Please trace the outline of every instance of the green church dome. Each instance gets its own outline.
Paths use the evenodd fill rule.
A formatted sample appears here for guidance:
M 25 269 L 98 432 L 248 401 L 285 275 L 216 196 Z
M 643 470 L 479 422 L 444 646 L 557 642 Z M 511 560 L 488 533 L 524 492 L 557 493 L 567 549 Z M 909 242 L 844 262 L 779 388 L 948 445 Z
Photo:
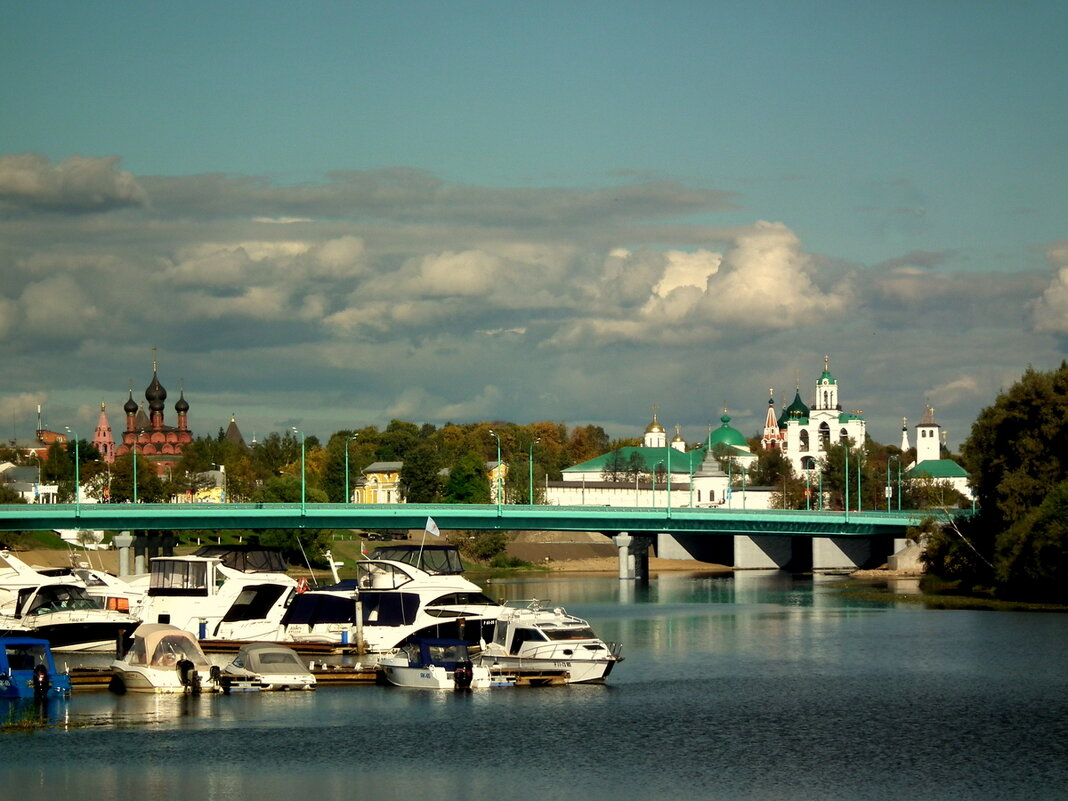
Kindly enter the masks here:
M 720 428 L 714 430 L 710 436 L 710 443 L 713 447 L 718 444 L 736 447 L 748 448 L 748 443 L 743 435 L 736 429 L 729 425 L 731 418 L 726 413 L 720 418 L 722 424 Z

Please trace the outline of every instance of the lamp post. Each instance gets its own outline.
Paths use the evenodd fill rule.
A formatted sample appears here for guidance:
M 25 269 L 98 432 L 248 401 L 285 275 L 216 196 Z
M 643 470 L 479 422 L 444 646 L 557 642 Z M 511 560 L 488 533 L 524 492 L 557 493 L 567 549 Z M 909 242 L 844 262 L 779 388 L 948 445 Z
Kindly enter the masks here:
M 292 431 L 300 436 L 301 448 L 301 513 L 303 518 L 306 512 L 306 485 L 305 462 L 305 433 L 292 426 Z
M 492 430 L 489 430 L 489 434 L 495 438 L 497 451 L 497 464 L 495 474 L 497 512 L 499 517 L 501 514 L 501 505 L 502 501 L 501 494 L 501 444 L 499 434 Z
M 345 445 L 345 498 L 344 503 L 348 504 L 351 503 L 351 496 L 349 490 L 350 486 L 349 475 L 349 461 L 350 457 L 349 450 L 349 446 L 352 441 L 356 441 L 358 437 L 358 432 L 347 439 Z
M 667 458 L 666 476 L 667 486 L 666 500 L 667 506 L 667 517 L 671 518 L 671 486 L 672 482 L 671 469 L 671 454 L 674 448 L 669 445 L 668 449 Z
M 858 512 L 862 511 L 862 489 L 861 485 L 862 469 L 862 454 L 858 447 L 857 462 L 857 498 Z
M 849 511 L 849 484 L 850 480 L 849 469 L 849 446 L 847 441 L 845 445 L 844 482 L 844 507 L 845 519 L 848 523 Z
M 75 471 L 75 486 L 76 516 L 80 516 L 80 463 L 79 440 L 77 433 L 68 426 L 64 428 L 74 438 L 75 450 L 75 459 L 74 463 Z
M 528 452 L 528 463 L 529 475 L 528 479 L 529 495 L 529 503 L 532 507 L 534 503 L 533 464 L 533 448 L 535 443 L 540 443 L 540 438 L 534 438 L 529 445 Z
M 901 470 L 900 457 L 896 454 L 889 456 L 887 462 L 887 511 L 890 512 L 890 500 L 892 492 L 890 481 L 890 465 L 891 459 L 897 463 L 897 509 L 900 513 L 902 504 L 901 489 Z
M 651 485 L 652 508 L 656 509 L 656 498 L 655 494 L 656 488 L 656 474 L 658 467 L 664 463 L 663 460 L 658 460 L 654 465 L 652 472 Z

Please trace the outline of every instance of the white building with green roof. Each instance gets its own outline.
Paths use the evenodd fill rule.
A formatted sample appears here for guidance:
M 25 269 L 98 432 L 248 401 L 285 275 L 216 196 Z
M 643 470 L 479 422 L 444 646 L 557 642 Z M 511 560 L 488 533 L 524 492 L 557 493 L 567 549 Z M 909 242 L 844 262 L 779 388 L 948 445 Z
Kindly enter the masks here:
M 799 386 L 793 402 L 785 409 L 779 420 L 783 453 L 790 461 L 796 473 L 800 476 L 804 471 L 815 469 L 830 445 L 842 443 L 850 440 L 856 445 L 863 445 L 866 435 L 866 421 L 859 411 L 844 412 L 839 397 L 839 386 L 835 377 L 829 370 L 829 357 L 825 355 L 823 371 L 815 383 L 814 402 L 810 408 L 801 400 Z
M 654 415 L 643 436 L 642 445 L 624 447 L 562 470 L 562 481 L 545 483 L 546 503 L 558 505 L 588 505 L 666 507 L 687 507 L 766 508 L 770 493 L 745 487 L 745 473 L 757 459 L 743 435 L 730 425 L 731 418 L 724 412 L 720 427 L 710 430 L 706 441 L 689 450 L 678 429 L 669 445 L 666 431 Z
M 945 482 L 967 498 L 974 498 L 972 490 L 968 483 L 969 475 L 961 465 L 952 460 L 942 458 L 941 452 L 945 435 L 940 426 L 934 419 L 934 409 L 927 405 L 921 422 L 916 426 L 916 461 L 907 468 L 905 475 L 909 479 Z

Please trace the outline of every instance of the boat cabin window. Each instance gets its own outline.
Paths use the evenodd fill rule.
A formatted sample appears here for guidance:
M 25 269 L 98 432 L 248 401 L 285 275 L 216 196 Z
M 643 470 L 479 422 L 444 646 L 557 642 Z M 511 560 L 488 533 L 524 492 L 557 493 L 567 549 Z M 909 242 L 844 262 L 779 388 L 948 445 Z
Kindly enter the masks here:
M 542 630 L 549 640 L 558 641 L 594 639 L 597 638 L 592 629 L 588 627 L 575 627 L 563 628 L 547 626 Z
M 516 628 L 514 633 L 510 650 L 511 654 L 517 654 L 522 646 L 527 642 L 546 642 L 548 639 L 542 631 L 530 628 Z
M 10 670 L 33 670 L 37 664 L 47 665 L 44 645 L 22 644 L 8 645 L 6 649 L 7 665 Z
M 381 562 L 369 561 L 363 561 L 356 564 L 357 572 L 357 585 L 360 590 L 369 590 L 373 589 L 384 590 L 396 589 L 412 581 L 411 577 L 397 566 Z
M 458 617 L 476 614 L 482 615 L 493 613 L 483 610 L 468 611 L 455 609 L 455 607 L 472 606 L 484 606 L 499 607 L 500 604 L 482 593 L 474 592 L 459 592 L 445 595 L 427 603 L 425 610 L 428 615 L 439 617 Z
M 223 622 L 233 622 L 247 620 L 257 620 L 264 619 L 275 605 L 284 592 L 290 592 L 289 587 L 273 584 L 247 586 L 239 594 L 223 618 Z
M 208 596 L 210 562 L 195 562 L 161 559 L 152 559 L 149 595 L 154 596 L 175 595 Z
M 30 602 L 25 611 L 25 615 L 39 615 L 62 611 L 99 609 L 101 606 L 97 599 L 90 598 L 81 587 L 70 585 L 45 585 L 40 588 Z

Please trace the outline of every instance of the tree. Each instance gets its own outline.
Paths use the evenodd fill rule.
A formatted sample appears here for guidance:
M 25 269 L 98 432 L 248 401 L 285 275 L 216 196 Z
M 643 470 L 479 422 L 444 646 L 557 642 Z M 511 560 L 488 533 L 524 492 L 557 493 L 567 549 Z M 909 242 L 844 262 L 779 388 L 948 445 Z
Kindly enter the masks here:
M 1018 381 L 980 412 L 961 451 L 979 502 L 979 514 L 971 523 L 959 526 L 959 536 L 943 535 L 931 538 L 924 557 L 930 571 L 941 576 L 958 578 L 967 586 L 990 582 L 1001 592 L 1019 597 L 1064 598 L 1068 595 L 1068 583 L 1053 579 L 1063 574 L 1066 544 L 1057 516 L 1064 508 L 1064 485 L 1068 478 L 1068 363 L 1063 362 L 1058 369 L 1042 373 L 1029 367 Z
M 602 480 L 608 482 L 620 482 L 624 480 L 627 474 L 628 463 L 626 458 L 620 450 L 614 450 L 609 455 L 602 467 Z
M 491 498 L 490 485 L 484 459 L 477 453 L 466 453 L 453 466 L 445 483 L 444 492 L 444 500 L 449 503 L 489 503 Z
M 410 503 L 432 503 L 441 499 L 442 482 L 439 474 L 442 466 L 436 451 L 430 444 L 422 443 L 414 448 L 405 460 L 399 476 L 400 488 L 406 501 Z

